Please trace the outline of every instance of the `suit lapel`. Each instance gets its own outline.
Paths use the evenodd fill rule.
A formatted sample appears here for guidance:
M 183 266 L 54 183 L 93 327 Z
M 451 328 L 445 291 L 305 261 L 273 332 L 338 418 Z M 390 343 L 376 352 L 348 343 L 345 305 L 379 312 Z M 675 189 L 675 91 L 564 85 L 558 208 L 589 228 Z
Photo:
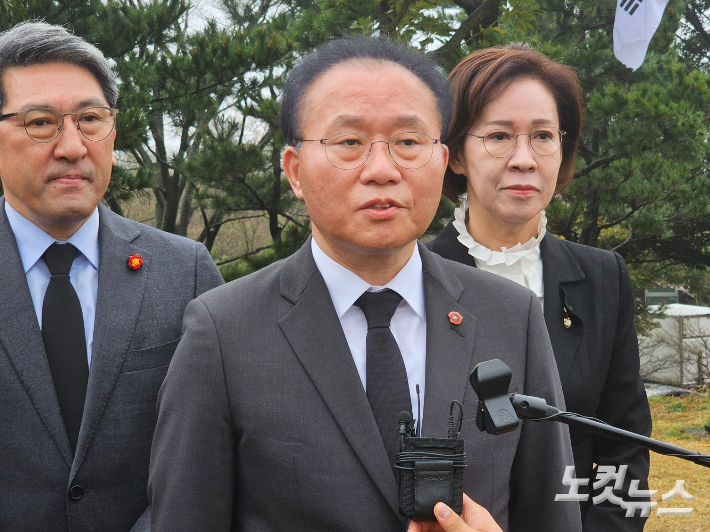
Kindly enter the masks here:
M 377 487 L 394 512 L 399 516 L 398 505 L 398 490 L 381 437 L 326 285 L 313 259 L 310 240 L 284 264 L 281 279 L 281 294 L 295 305 L 279 322 L 280 327 L 350 445 Z
M 150 254 L 132 243 L 141 232 L 133 226 L 123 224 L 121 219 L 100 204 L 99 248 L 100 252 L 98 290 L 90 372 L 84 413 L 70 479 L 74 477 L 86 453 L 117 379 L 136 324 L 150 267 Z M 127 268 L 127 258 L 134 254 L 140 254 L 144 263 L 138 271 Z
M 61 413 L 46 355 L 40 329 L 17 245 L 5 212 L 4 199 L 0 199 L 0 248 L 3 254 L 3 266 L 0 270 L 0 299 L 3 303 L 0 307 L 0 342 L 37 412 L 68 467 L 71 467 L 73 456 Z
M 580 300 L 581 296 L 574 286 L 574 282 L 584 279 L 584 274 L 574 256 L 561 241 L 548 233 L 541 242 L 541 255 L 543 263 L 544 303 L 544 316 L 559 373 L 560 379 L 563 385 L 571 369 L 580 344 L 584 326 L 582 312 L 585 303 Z M 568 315 L 572 323 L 569 328 L 565 327 L 564 320 Z
M 475 316 L 459 305 L 458 301 L 464 289 L 458 278 L 447 264 L 420 245 L 420 250 L 423 266 L 427 329 L 426 381 L 422 435 L 426 437 L 446 437 L 449 408 L 452 400 L 463 401 L 464 394 L 468 386 L 468 377 L 472 367 L 472 359 L 476 322 Z M 448 315 L 453 311 L 458 312 L 463 318 L 459 325 L 453 325 Z
M 571 369 L 583 335 L 583 312 L 584 306 L 583 295 L 575 288 L 575 282 L 584 279 L 584 274 L 575 258 L 563 242 L 547 232 L 540 245 L 543 268 L 544 302 L 544 316 L 555 357 L 561 382 L 564 383 Z M 451 260 L 476 267 L 475 261 L 466 247 L 458 241 L 458 232 L 451 221 L 437 238 L 427 245 L 432 250 Z M 570 328 L 564 327 L 565 310 L 572 322 Z

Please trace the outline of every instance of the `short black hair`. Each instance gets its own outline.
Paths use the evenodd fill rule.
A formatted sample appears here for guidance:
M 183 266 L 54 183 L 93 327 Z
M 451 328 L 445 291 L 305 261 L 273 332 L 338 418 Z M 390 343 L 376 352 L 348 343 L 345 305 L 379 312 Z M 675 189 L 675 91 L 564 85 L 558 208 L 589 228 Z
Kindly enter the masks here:
M 3 107 L 6 99 L 2 81 L 5 71 L 14 67 L 27 67 L 40 64 L 59 63 L 73 64 L 85 68 L 94 76 L 101 87 L 105 98 L 110 107 L 115 107 L 118 99 L 118 90 L 116 78 L 108 62 L 100 50 L 80 37 L 72 34 L 63 27 L 42 22 L 29 21 L 17 25 L 13 28 L 0 34 L 0 111 Z
M 404 45 L 396 43 L 385 37 L 360 37 L 341 38 L 324 43 L 302 59 L 292 70 L 288 76 L 283 90 L 280 114 L 281 130 L 288 145 L 295 145 L 301 136 L 302 118 L 300 114 L 300 106 L 304 96 L 313 83 L 329 70 L 343 63 L 349 62 L 366 61 L 387 62 L 399 65 L 413 74 L 429 87 L 437 102 L 442 137 L 448 129 L 452 111 L 452 99 L 450 87 L 442 68 L 424 54 Z

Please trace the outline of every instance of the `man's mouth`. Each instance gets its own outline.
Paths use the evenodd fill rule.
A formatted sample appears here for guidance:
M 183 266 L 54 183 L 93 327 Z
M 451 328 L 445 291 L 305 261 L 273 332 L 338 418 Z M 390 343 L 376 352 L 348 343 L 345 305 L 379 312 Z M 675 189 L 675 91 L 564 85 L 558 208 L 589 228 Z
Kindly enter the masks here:
M 386 210 L 392 208 L 398 208 L 402 206 L 395 201 L 389 198 L 375 198 L 366 203 L 362 207 L 362 209 L 382 210 Z

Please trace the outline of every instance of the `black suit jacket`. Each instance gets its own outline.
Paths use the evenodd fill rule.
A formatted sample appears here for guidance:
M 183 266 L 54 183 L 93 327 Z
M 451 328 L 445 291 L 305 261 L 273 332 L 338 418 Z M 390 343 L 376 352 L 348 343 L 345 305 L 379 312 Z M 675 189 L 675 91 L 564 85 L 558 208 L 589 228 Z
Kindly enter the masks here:
M 544 316 L 553 349 L 568 410 L 600 419 L 611 425 L 647 436 L 651 434 L 651 419 L 647 398 L 639 373 L 639 358 L 637 338 L 633 323 L 634 301 L 632 285 L 624 262 L 619 254 L 558 239 L 547 232 L 541 243 L 541 255 L 543 263 Z M 592 465 L 628 465 L 622 496 L 627 499 L 630 480 L 640 479 L 639 489 L 646 489 L 649 464 L 648 451 L 634 446 L 574 427 L 570 429 L 577 478 L 591 478 L 590 488 L 596 473 Z M 608 503 L 592 505 L 591 500 L 581 503 L 584 532 L 611 531 L 642 531 L 646 518 L 625 518 L 625 510 Z M 428 244 L 429 249 L 446 258 L 475 267 L 475 263 L 467 248 L 458 241 L 458 232 L 451 221 L 438 237 Z M 572 322 L 569 328 L 564 327 L 565 309 Z M 581 493 L 590 493 L 591 489 L 579 489 Z

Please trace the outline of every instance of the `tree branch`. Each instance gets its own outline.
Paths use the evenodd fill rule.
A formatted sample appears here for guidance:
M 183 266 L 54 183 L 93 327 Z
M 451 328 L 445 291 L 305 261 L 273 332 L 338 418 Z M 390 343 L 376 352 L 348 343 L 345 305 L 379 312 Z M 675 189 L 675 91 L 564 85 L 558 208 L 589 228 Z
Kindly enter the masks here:
M 611 16 L 596 21 L 580 23 L 579 25 L 579 29 L 586 31 L 609 27 L 613 26 L 615 17 Z
M 658 242 L 658 250 L 666 253 L 668 258 L 675 258 L 681 260 L 685 263 L 696 264 L 701 264 L 705 266 L 710 266 L 710 255 L 691 247 L 685 245 L 677 241 L 662 240 Z
M 406 15 L 408 11 L 411 6 L 412 0 L 403 0 L 402 5 L 396 10 L 395 15 L 392 20 L 393 28 L 396 28 L 402 21 Z
M 579 154 L 586 158 L 584 159 L 590 158 L 594 158 L 601 157 L 601 154 L 598 153 L 592 150 L 584 144 L 580 142 L 578 149 Z
M 483 0 L 453 0 L 454 4 L 460 7 L 469 15 L 473 13 L 477 9 L 481 6 Z
M 704 41 L 706 45 L 710 47 L 710 36 L 705 29 L 700 19 L 693 3 L 689 3 L 686 8 L 685 18 L 693 27 L 696 31 L 700 39 Z
M 574 173 L 573 179 L 584 176 L 588 174 L 592 171 L 602 166 L 606 166 L 612 162 L 621 159 L 625 155 L 619 154 L 604 157 L 595 161 L 584 168 Z
M 443 59 L 459 48 L 461 43 L 471 31 L 477 27 L 488 17 L 497 14 L 497 12 L 502 0 L 485 0 L 459 27 L 454 34 L 446 43 L 436 50 L 429 53 L 433 58 L 439 60 Z
M 217 262 L 216 265 L 219 266 L 230 263 L 245 257 L 257 254 L 263 251 L 272 247 L 273 246 L 264 246 L 243 254 L 223 261 Z
M 643 202 L 633 208 L 626 214 L 620 218 L 608 223 L 598 225 L 598 230 L 601 231 L 616 226 L 620 224 L 632 216 L 637 212 L 647 206 L 650 202 Z

